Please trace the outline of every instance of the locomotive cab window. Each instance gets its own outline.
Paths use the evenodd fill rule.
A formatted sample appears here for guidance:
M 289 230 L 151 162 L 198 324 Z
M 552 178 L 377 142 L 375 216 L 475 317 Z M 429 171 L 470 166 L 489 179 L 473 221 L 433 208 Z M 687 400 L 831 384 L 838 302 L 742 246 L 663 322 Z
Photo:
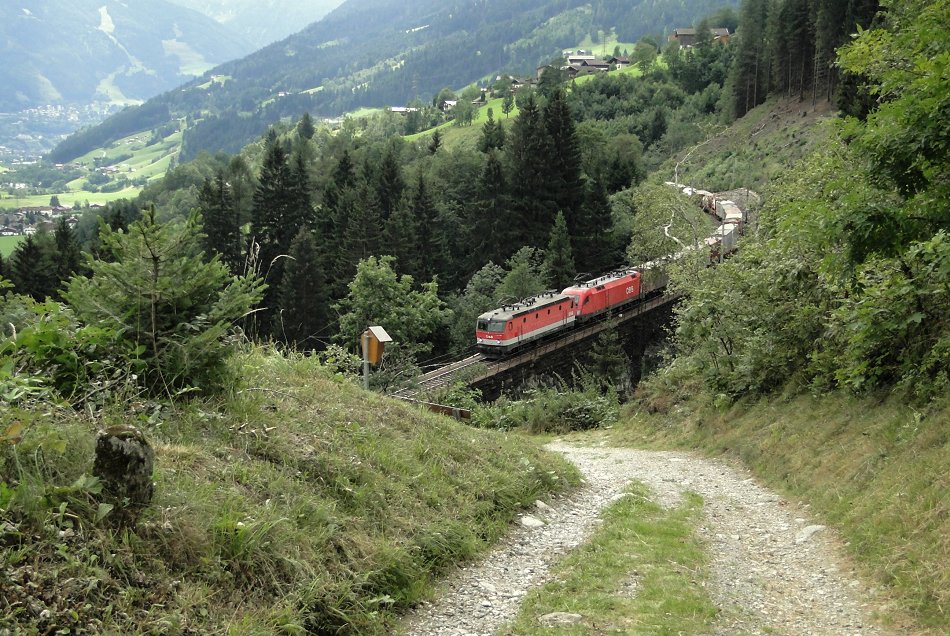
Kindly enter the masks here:
M 506 324 L 504 321 L 492 320 L 488 321 L 484 320 L 479 320 L 477 324 L 477 328 L 482 331 L 487 331 L 493 333 L 503 332 Z

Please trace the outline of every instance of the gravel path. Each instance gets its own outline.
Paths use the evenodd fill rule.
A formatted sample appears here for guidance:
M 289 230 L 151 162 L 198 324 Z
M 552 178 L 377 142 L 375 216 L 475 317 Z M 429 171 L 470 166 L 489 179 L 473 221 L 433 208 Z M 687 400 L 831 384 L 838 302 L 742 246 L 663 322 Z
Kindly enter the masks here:
M 583 542 L 596 527 L 601 509 L 617 498 L 630 480 L 640 480 L 652 489 L 658 502 L 668 507 L 677 505 L 684 490 L 696 492 L 705 500 L 703 521 L 699 531 L 712 557 L 710 582 L 713 599 L 722 612 L 708 633 L 723 636 L 738 634 L 821 635 L 883 635 L 889 633 L 870 622 L 871 592 L 852 576 L 842 557 L 842 548 L 832 532 L 811 522 L 802 508 L 757 485 L 750 475 L 721 463 L 682 453 L 608 448 L 582 448 L 554 442 L 549 448 L 565 455 L 578 466 L 586 480 L 585 486 L 566 497 L 543 504 L 521 518 L 521 524 L 480 563 L 461 570 L 447 582 L 442 596 L 409 616 L 405 624 L 408 636 L 491 636 L 514 617 L 526 592 L 548 580 L 550 567 L 567 551 Z

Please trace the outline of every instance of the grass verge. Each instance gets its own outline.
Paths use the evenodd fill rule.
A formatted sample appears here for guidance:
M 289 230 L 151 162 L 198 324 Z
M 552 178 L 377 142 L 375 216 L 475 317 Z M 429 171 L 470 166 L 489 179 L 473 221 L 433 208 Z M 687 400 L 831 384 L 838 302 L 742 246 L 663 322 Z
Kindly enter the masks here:
M 610 433 L 614 442 L 626 445 L 699 448 L 710 454 L 738 457 L 772 488 L 808 502 L 819 517 L 840 531 L 850 551 L 869 577 L 887 587 L 893 600 L 884 617 L 906 632 L 946 634 L 950 621 L 950 402 L 947 398 L 923 408 L 913 408 L 895 399 L 873 400 L 840 395 L 780 398 L 719 408 L 698 396 L 676 403 L 664 394 L 642 399 Z
M 46 404 L 0 412 L 0 609 L 0 633 L 55 633 L 270 634 L 386 634 L 399 613 L 426 597 L 432 578 L 453 564 L 471 558 L 504 532 L 517 509 L 576 480 L 576 472 L 564 460 L 541 451 L 530 439 L 474 429 L 363 390 L 312 359 L 255 351 L 236 360 L 244 385 L 227 398 L 172 406 L 132 399 L 94 419 Z M 91 472 L 96 428 L 119 423 L 135 423 L 146 433 L 156 451 L 155 498 L 132 530 L 113 526 L 108 509 L 98 505 Z
M 528 595 L 515 622 L 501 632 L 528 636 L 562 634 L 677 634 L 700 633 L 715 617 L 717 611 L 703 584 L 706 576 L 707 556 L 695 533 L 703 503 L 698 495 L 687 493 L 682 504 L 674 510 L 666 510 L 651 500 L 649 490 L 640 483 L 628 488 L 628 494 L 606 510 L 603 524 L 589 541 L 570 555 L 554 570 L 555 579 Z M 538 619 L 554 612 L 578 614 L 583 618 L 572 624 L 544 624 Z

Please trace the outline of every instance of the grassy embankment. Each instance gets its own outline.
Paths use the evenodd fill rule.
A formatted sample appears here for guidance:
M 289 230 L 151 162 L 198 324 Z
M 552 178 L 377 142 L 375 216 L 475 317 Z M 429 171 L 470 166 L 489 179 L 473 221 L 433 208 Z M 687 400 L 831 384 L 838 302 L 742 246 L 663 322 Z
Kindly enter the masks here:
M 474 429 L 363 390 L 311 360 L 255 352 L 239 359 L 244 388 L 219 401 L 199 400 L 175 408 L 132 399 L 98 420 L 46 405 L 33 410 L 7 409 L 0 417 L 0 586 L 0 632 L 80 628 L 117 633 L 300 634 L 387 634 L 394 616 L 426 596 L 432 577 L 455 563 L 469 559 L 504 532 L 518 508 L 576 481 L 576 472 L 562 460 L 546 454 L 524 438 Z M 96 428 L 122 422 L 140 425 L 156 449 L 155 498 L 132 531 L 115 528 L 82 476 L 91 473 Z M 25 425 L 23 440 L 14 447 L 1 434 L 17 423 Z
M 826 130 L 820 125 L 832 118 L 835 114 L 828 102 L 821 101 L 814 107 L 795 98 L 785 99 L 771 98 L 728 127 L 711 135 L 706 142 L 681 152 L 658 168 L 657 172 L 665 179 L 674 179 L 674 166 L 679 163 L 678 180 L 682 183 L 713 191 L 724 191 L 745 188 L 759 191 L 797 162 L 813 153 L 827 137 Z

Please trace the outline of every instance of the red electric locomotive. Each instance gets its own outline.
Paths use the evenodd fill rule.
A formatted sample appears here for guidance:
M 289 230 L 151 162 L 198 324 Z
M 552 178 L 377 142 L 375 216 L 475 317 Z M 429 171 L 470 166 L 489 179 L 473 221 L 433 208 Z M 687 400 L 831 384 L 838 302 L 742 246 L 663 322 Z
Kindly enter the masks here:
M 478 317 L 476 327 L 476 348 L 489 355 L 496 356 L 505 355 L 552 333 L 572 327 L 576 322 L 589 320 L 637 299 L 641 291 L 641 276 L 638 270 L 630 268 L 607 274 L 569 287 L 559 293 L 551 292 L 487 312 Z
M 571 326 L 579 313 L 574 297 L 551 292 L 487 312 L 478 317 L 476 327 L 476 348 L 490 355 L 504 355 L 551 333 Z
M 641 292 L 641 274 L 637 269 L 629 268 L 609 273 L 564 289 L 561 293 L 573 297 L 579 308 L 578 321 L 585 321 L 598 316 L 609 310 L 621 306 L 638 298 Z

